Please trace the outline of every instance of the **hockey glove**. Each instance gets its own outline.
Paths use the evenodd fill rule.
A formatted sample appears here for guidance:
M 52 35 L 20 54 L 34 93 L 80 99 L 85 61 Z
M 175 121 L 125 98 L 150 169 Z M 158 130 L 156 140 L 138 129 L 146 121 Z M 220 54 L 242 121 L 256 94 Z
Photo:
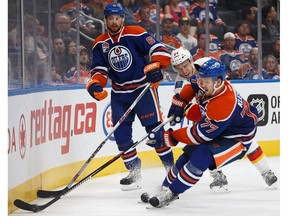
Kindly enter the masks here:
M 198 122 L 202 120 L 202 117 L 200 109 L 200 105 L 196 103 L 193 104 L 191 103 L 189 104 L 185 107 L 185 114 L 187 119 L 192 121 L 194 122 Z
M 144 67 L 144 72 L 146 76 L 148 82 L 151 82 L 153 87 L 158 87 L 160 81 L 163 80 L 163 74 L 160 67 L 160 62 L 156 61 L 148 64 Z
M 170 147 L 176 146 L 178 143 L 178 141 L 174 140 L 171 134 L 173 130 L 173 129 L 170 128 L 170 129 L 166 131 L 154 132 L 149 133 L 148 138 L 150 139 L 145 143 L 148 145 L 155 148 Z
M 177 94 L 173 96 L 172 100 L 172 104 L 169 110 L 168 114 L 168 118 L 173 115 L 174 115 L 174 120 L 169 124 L 174 125 L 177 123 L 180 123 L 183 117 L 184 113 L 184 109 L 188 103 L 188 102 L 180 98 L 179 94 L 177 92 Z
M 100 101 L 104 99 L 108 96 L 108 92 L 102 88 L 98 81 L 99 80 L 94 79 L 94 80 L 92 79 L 87 83 L 86 88 L 86 89 L 92 97 L 98 101 Z

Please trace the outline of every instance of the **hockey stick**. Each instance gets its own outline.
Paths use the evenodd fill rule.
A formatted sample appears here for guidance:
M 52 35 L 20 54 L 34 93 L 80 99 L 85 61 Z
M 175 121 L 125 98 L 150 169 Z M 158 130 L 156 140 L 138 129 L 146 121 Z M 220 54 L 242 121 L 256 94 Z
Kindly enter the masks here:
M 30 204 L 19 199 L 14 200 L 14 205 L 19 208 L 24 210 L 36 212 L 42 211 L 54 203 L 73 190 L 82 184 L 90 179 L 95 175 L 107 167 L 118 159 L 126 152 L 133 148 L 134 148 L 146 139 L 149 135 L 149 133 L 148 133 L 141 139 L 135 142 L 134 143 L 131 147 L 123 151 L 118 154 L 101 166 L 88 175 L 77 183 L 75 184 L 71 187 L 65 190 L 62 190 L 62 193 L 55 197 L 44 205 Z M 170 116 L 165 122 L 163 122 L 152 130 L 150 133 L 152 132 L 156 132 L 157 131 L 168 123 L 173 120 L 174 116 Z
M 151 85 L 150 83 L 146 85 L 146 86 L 135 100 L 123 115 L 116 124 L 110 132 L 102 142 L 96 149 L 93 153 L 84 164 L 81 168 L 71 180 L 65 188 L 61 190 L 56 191 L 38 190 L 37 192 L 37 196 L 43 198 L 50 198 L 58 196 L 64 192 L 68 191 L 69 189 L 76 180 L 95 156 L 100 150 L 111 136 L 115 131 L 128 115 L 140 100 L 149 88 Z

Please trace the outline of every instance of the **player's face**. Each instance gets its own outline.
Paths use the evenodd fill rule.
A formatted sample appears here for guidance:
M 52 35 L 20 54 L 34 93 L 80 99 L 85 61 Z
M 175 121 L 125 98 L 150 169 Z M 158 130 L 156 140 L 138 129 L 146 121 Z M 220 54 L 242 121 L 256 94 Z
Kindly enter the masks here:
M 193 69 L 194 69 L 191 62 L 188 60 L 187 60 L 183 62 L 182 63 L 175 66 L 174 68 L 176 69 L 180 76 L 185 78 L 188 79 L 192 76 L 194 71 Z
M 210 77 L 206 78 L 198 77 L 197 80 L 198 85 L 200 86 L 202 90 L 204 90 L 206 96 L 208 96 L 208 97 L 213 95 L 215 84 L 214 78 Z M 217 87 L 217 82 L 216 85 Z
M 106 22 L 107 29 L 113 36 L 113 34 L 117 34 L 120 30 L 122 27 L 124 23 L 124 18 L 119 15 L 109 15 L 108 17 L 107 15 Z

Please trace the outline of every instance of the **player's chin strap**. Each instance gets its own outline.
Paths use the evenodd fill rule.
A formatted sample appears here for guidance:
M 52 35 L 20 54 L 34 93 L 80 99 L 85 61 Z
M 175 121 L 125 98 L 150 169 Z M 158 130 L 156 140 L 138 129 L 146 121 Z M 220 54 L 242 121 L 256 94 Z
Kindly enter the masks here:
M 222 80 L 222 82 L 220 86 L 218 87 L 216 87 L 217 83 L 217 81 L 214 81 L 214 87 L 213 85 L 214 89 L 212 95 L 213 95 L 220 89 L 224 86 L 224 82 L 226 81 Z

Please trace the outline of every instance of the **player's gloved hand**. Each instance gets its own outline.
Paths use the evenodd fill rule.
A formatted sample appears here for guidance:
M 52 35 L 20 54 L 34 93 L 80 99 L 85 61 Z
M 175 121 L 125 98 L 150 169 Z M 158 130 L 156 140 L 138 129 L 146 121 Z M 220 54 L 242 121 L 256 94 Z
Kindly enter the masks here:
M 161 67 L 160 62 L 156 61 L 155 62 L 151 62 L 144 67 L 144 72 L 146 76 L 148 82 L 151 82 L 154 87 L 158 87 L 160 81 L 164 79 L 163 74 L 161 70 Z
M 177 92 L 177 94 L 173 96 L 172 101 L 172 105 L 170 107 L 168 114 L 168 118 L 173 115 L 174 115 L 174 119 L 171 121 L 170 125 L 175 125 L 176 123 L 180 123 L 183 117 L 184 113 L 184 109 L 188 103 L 188 102 L 180 98 L 179 94 Z
M 185 112 L 186 118 L 194 122 L 198 122 L 202 120 L 201 110 L 200 109 L 200 105 L 196 103 L 192 103 L 188 104 L 185 108 Z
M 105 90 L 103 90 L 103 89 L 99 83 L 99 81 L 95 79 L 91 79 L 86 85 L 86 89 L 92 97 L 98 101 L 100 101 L 104 99 L 108 96 L 108 92 Z
M 170 147 L 176 146 L 178 143 L 179 142 L 174 139 L 173 138 L 171 134 L 173 130 L 173 129 L 169 128 L 171 129 L 165 130 L 167 131 L 153 132 L 149 133 L 148 138 L 149 140 L 146 141 L 146 144 L 150 146 L 155 148 Z

